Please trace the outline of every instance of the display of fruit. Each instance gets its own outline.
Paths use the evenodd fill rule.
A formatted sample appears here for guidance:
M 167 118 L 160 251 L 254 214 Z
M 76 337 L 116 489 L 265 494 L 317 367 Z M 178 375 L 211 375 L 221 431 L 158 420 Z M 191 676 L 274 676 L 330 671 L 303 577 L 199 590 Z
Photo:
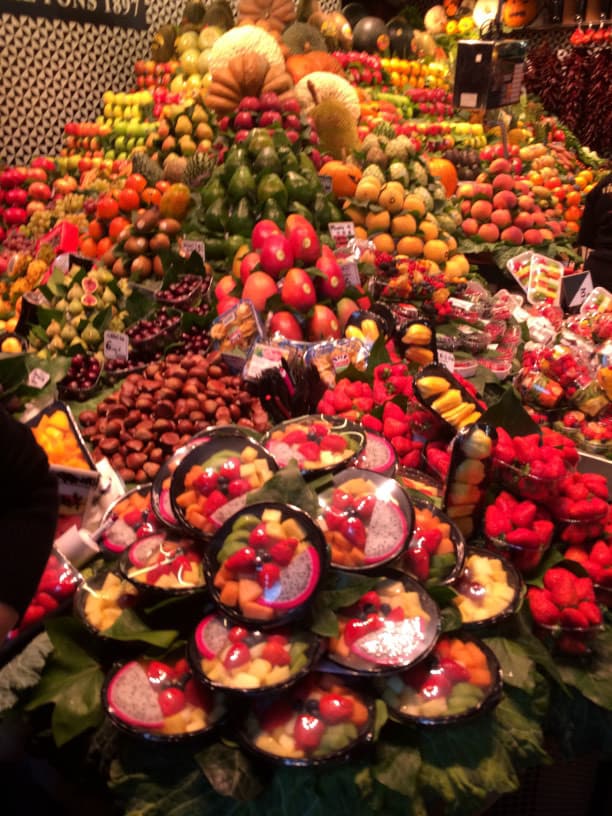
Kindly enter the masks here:
M 437 607 L 417 583 L 407 576 L 400 578 L 381 578 L 377 581 L 375 589 L 368 591 L 354 604 L 338 611 L 339 635 L 328 640 L 328 655 L 330 659 L 352 669 L 367 672 L 404 668 L 417 661 L 429 651 L 437 637 L 439 618 Z
M 484 531 L 493 550 L 498 550 L 522 572 L 534 570 L 540 563 L 545 552 L 551 544 L 554 530 L 554 525 L 548 513 L 529 500 L 518 501 L 512 494 L 502 491 L 491 504 L 487 506 L 484 519 Z
M 153 97 L 155 102 L 155 91 L 159 88 L 166 88 L 169 84 L 178 67 L 178 61 L 172 60 L 157 62 L 154 60 L 137 60 L 134 64 L 134 72 L 138 89 L 152 89 Z M 154 108 L 154 115 L 156 115 Z
M 216 537 L 216 545 L 210 553 L 213 595 L 227 612 L 242 620 L 264 625 L 282 621 L 302 612 L 318 587 L 326 566 L 325 545 L 321 533 L 304 512 L 281 505 L 255 504 L 229 519 Z
M 216 131 L 211 113 L 203 103 L 187 101 L 181 102 L 166 102 L 163 107 L 155 129 L 150 132 L 146 141 L 146 149 L 151 158 L 162 165 L 169 156 L 190 157 L 197 153 L 205 153 L 210 150 L 215 137 Z M 161 100 L 163 96 L 161 91 L 157 93 L 157 98 Z M 175 99 L 175 96 L 166 94 L 166 99 Z
M 149 90 L 141 90 L 130 93 L 116 93 L 110 90 L 103 93 L 103 124 L 106 149 L 104 154 L 107 159 L 125 159 L 135 147 L 143 146 L 149 133 L 155 129 L 155 123 L 148 120 L 153 103 L 153 96 Z
M 226 711 L 222 697 L 217 694 L 213 695 L 193 678 L 185 657 L 163 663 L 156 659 L 130 661 L 111 673 L 103 691 L 103 704 L 112 721 L 119 727 L 133 734 L 144 734 L 149 740 L 182 735 L 197 735 L 213 727 Z
M 472 549 L 467 552 L 463 570 L 453 584 L 456 594 L 452 601 L 459 611 L 464 625 L 485 624 L 514 613 L 520 592 L 520 579 L 508 562 L 497 556 L 485 551 Z
M 296 687 L 277 699 L 256 703 L 247 716 L 242 735 L 251 746 L 264 755 L 282 759 L 285 763 L 303 765 L 315 760 L 344 754 L 366 737 L 372 720 L 371 703 L 363 694 L 339 681 L 336 676 L 329 674 L 312 674 Z
M 411 509 L 402 493 L 393 489 L 393 483 L 383 478 L 376 478 L 356 469 L 348 469 L 337 479 L 335 487 L 318 495 L 321 511 L 318 521 L 330 549 L 332 565 L 342 568 L 370 567 L 387 561 L 397 556 L 405 545 L 409 532 L 408 522 L 411 516 Z
M 161 306 L 144 317 L 129 326 L 126 331 L 133 351 L 141 359 L 149 359 L 157 351 L 161 351 L 177 337 L 180 329 L 181 319 L 180 312 L 165 306 Z
M 205 581 L 201 554 L 193 541 L 183 538 L 174 538 L 162 532 L 141 536 L 124 551 L 120 564 L 121 571 L 127 579 L 138 586 L 178 592 L 190 591 L 204 588 Z
M 533 434 L 522 436 L 511 436 L 500 426 L 494 452 L 494 475 L 505 487 L 523 498 L 535 501 L 555 501 L 558 493 L 560 480 L 567 474 L 567 466 L 558 449 L 550 445 L 542 444 L 539 434 Z
M 429 409 L 456 430 L 478 421 L 482 415 L 482 406 L 477 397 L 468 393 L 460 383 L 441 366 L 431 365 L 419 372 L 415 379 L 415 390 L 419 397 Z
M 100 380 L 101 368 L 100 362 L 95 356 L 79 354 L 75 354 L 71 359 L 70 365 L 64 378 L 58 384 L 58 394 L 61 399 L 82 401 L 88 399 L 94 391 Z
M 313 415 L 299 417 L 276 426 L 269 432 L 264 440 L 264 445 L 281 468 L 287 465 L 291 460 L 295 460 L 302 471 L 311 473 L 324 470 L 334 469 L 341 465 L 348 465 L 361 451 L 366 441 L 360 429 L 344 420 L 338 421 L 333 416 Z
M 474 148 L 468 148 L 454 147 L 444 152 L 444 157 L 455 165 L 459 181 L 468 181 L 475 180 L 482 170 L 482 166 L 478 150 Z
M 400 567 L 421 582 L 434 581 L 448 581 L 455 573 L 462 560 L 464 544 L 452 520 L 432 505 L 421 502 L 413 503 L 415 520 L 414 531 L 405 551 L 401 556 Z
M 82 611 L 87 624 L 94 629 L 103 633 L 114 625 L 125 609 L 133 606 L 138 596 L 138 591 L 130 581 L 125 580 L 115 572 L 110 571 L 95 576 L 95 579 L 83 582 L 78 591 L 84 598 L 82 605 Z
M 128 277 L 137 282 L 144 281 L 153 278 L 162 279 L 164 271 L 159 253 L 168 250 L 175 245 L 181 228 L 181 221 L 184 217 L 190 200 L 190 192 L 188 187 L 181 183 L 176 183 L 167 188 L 159 200 L 159 209 L 142 209 L 137 211 L 132 224 L 127 226 L 116 238 L 117 242 L 113 249 L 114 261 L 112 265 L 113 275 L 118 278 Z M 162 204 L 164 196 L 168 197 L 162 214 Z
M 291 680 L 295 681 L 308 669 L 317 650 L 316 641 L 309 633 L 283 629 L 264 631 L 235 625 L 217 614 L 210 614 L 198 625 L 194 638 L 200 669 L 206 682 L 217 688 L 248 690 L 265 690 L 284 685 Z
M 486 703 L 495 701 L 494 693 L 499 691 L 500 672 L 496 659 L 484 644 L 474 639 L 445 635 L 437 642 L 431 655 L 404 673 L 387 678 L 382 685 L 382 698 L 398 716 L 420 722 L 445 722 L 457 719 L 481 710 Z

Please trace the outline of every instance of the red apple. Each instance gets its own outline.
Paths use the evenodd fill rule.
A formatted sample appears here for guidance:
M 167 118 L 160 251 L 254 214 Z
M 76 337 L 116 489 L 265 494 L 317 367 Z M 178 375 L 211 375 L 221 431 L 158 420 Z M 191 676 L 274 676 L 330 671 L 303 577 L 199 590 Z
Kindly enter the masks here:
M 305 270 L 297 267 L 292 267 L 286 274 L 282 281 L 281 298 L 284 303 L 292 308 L 304 313 L 314 306 L 316 302 L 316 294 L 315 287 L 311 278 Z
M 261 219 L 254 227 L 251 234 L 251 243 L 254 249 L 258 249 L 264 246 L 270 236 L 283 233 L 280 228 L 274 221 L 267 219 Z
M 308 339 L 312 341 L 328 339 L 337 339 L 341 336 L 338 318 L 332 310 L 327 306 L 318 303 L 314 305 L 312 317 L 308 321 L 306 331 Z
M 274 278 L 278 279 L 280 275 L 289 270 L 293 264 L 293 251 L 290 242 L 281 232 L 276 235 L 271 235 L 260 250 L 261 265 L 262 269 Z
M 320 270 L 324 275 L 324 277 L 317 277 L 315 283 L 317 290 L 322 297 L 336 300 L 341 297 L 345 290 L 346 286 L 344 277 L 341 269 L 335 258 L 330 258 L 326 256 L 321 256 L 316 263 L 316 268 Z
M 309 265 L 315 263 L 319 257 L 321 249 L 320 241 L 312 225 L 303 218 L 303 223 L 296 223 L 293 225 L 286 224 L 285 233 L 292 249 L 295 260 L 304 262 Z
M 270 320 L 268 325 L 269 333 L 273 334 L 277 332 L 289 340 L 301 341 L 305 338 L 300 324 L 292 313 L 288 311 L 281 311 L 275 313 Z
M 241 280 L 244 284 L 251 273 L 260 268 L 260 257 L 259 253 L 254 251 L 246 254 L 240 261 L 239 274 Z

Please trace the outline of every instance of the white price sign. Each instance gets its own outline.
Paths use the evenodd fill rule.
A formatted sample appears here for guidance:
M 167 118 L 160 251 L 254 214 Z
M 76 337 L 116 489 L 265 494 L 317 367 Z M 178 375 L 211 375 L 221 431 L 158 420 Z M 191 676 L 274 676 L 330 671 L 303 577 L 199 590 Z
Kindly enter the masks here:
M 356 261 L 347 261 L 341 264 L 341 269 L 346 285 L 355 287 L 360 286 L 361 282 L 358 267 Z
M 343 222 L 330 222 L 328 225 L 328 231 L 338 247 L 346 246 L 349 241 L 355 237 L 355 224 L 351 221 L 347 221 Z
M 49 373 L 39 368 L 34 368 L 29 373 L 27 382 L 28 386 L 35 388 L 40 390 L 46 386 L 50 380 L 50 376 Z
M 106 359 L 127 359 L 129 354 L 129 341 L 128 334 L 108 330 L 104 332 L 104 355 Z
M 452 373 L 454 370 L 455 364 L 455 360 L 454 356 L 451 351 L 445 350 L 438 350 L 438 362 L 445 367 Z
M 181 243 L 181 252 L 185 257 L 189 257 L 194 252 L 200 255 L 203 261 L 205 261 L 205 245 L 203 241 L 188 239 L 183 239 Z

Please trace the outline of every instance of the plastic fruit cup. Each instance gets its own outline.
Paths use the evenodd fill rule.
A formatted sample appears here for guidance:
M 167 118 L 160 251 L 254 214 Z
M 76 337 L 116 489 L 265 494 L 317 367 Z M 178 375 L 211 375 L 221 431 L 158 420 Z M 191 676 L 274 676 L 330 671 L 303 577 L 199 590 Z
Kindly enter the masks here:
M 558 493 L 560 478 L 544 478 L 523 472 L 519 467 L 494 459 L 495 474 L 500 482 L 511 491 L 518 494 L 523 498 L 541 502 L 554 500 Z
M 541 562 L 543 557 L 550 547 L 550 542 L 538 547 L 530 547 L 508 543 L 500 537 L 487 536 L 487 548 L 493 552 L 501 554 L 519 570 L 523 573 L 527 574 L 535 570 Z
M 592 642 L 603 628 L 602 624 L 588 627 L 566 627 L 555 625 L 536 624 L 534 628 L 535 633 L 557 654 L 580 657 L 589 655 L 593 652 Z

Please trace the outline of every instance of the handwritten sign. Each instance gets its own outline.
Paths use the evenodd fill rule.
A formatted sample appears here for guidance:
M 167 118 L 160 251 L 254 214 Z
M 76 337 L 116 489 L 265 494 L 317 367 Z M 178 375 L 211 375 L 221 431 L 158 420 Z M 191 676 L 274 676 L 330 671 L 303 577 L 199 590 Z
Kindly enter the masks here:
M 205 243 L 202 241 L 190 239 L 182 239 L 181 244 L 181 254 L 188 259 L 194 251 L 199 254 L 203 261 L 205 261 Z
M 128 335 L 124 333 L 111 331 L 108 330 L 104 332 L 104 355 L 106 359 L 127 359 L 129 354 L 129 340 Z
M 17 15 L 76 21 L 80 23 L 92 23 L 97 25 L 130 29 L 145 30 L 149 27 L 146 20 L 146 0 L 3 0 L 2 7 L 2 12 Z
M 50 380 L 50 376 L 49 373 L 40 368 L 34 368 L 29 373 L 27 383 L 31 388 L 41 389 L 45 387 Z
M 330 222 L 328 225 L 328 231 L 338 247 L 346 246 L 349 241 L 355 237 L 355 224 L 351 221 L 347 221 L 343 222 Z

